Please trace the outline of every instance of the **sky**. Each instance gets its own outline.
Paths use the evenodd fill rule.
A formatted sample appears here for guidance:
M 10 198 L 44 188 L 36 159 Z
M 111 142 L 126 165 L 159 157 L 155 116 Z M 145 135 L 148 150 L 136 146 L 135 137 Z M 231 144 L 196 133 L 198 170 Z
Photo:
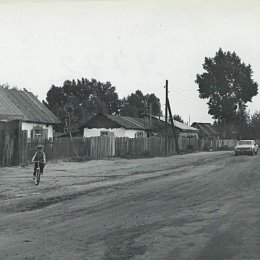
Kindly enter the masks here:
M 242 61 L 252 66 L 254 80 L 260 83 L 260 0 L 170 0 L 150 0 L 84 1 L 60 0 L 46 1 L 0 0 L 0 83 L 27 89 L 34 93 L 41 100 L 45 99 L 48 91 L 52 85 L 61 86 L 65 80 L 88 78 L 94 78 L 102 82 L 110 81 L 116 88 L 119 98 L 123 98 L 139 89 L 145 94 L 152 93 L 159 97 L 163 108 L 165 101 L 165 80 L 169 81 L 169 97 L 173 114 L 178 114 L 187 122 L 212 122 L 212 118 L 208 113 L 207 100 L 200 99 L 198 93 L 198 86 L 195 82 L 196 74 L 203 73 L 202 65 L 206 57 L 214 57 L 220 47 L 225 51 L 235 51 Z M 260 93 L 247 105 L 251 113 L 260 110 Z

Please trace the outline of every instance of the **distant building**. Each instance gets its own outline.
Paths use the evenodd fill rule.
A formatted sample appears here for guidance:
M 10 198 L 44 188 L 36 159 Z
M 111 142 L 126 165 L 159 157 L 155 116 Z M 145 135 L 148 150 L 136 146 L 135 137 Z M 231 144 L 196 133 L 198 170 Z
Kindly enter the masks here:
M 202 123 L 194 122 L 192 125 L 192 127 L 197 128 L 199 131 L 199 137 L 202 138 L 206 138 L 211 139 L 218 138 L 220 137 L 220 133 L 218 131 L 212 124 L 208 123 Z
M 145 122 L 150 123 L 150 128 L 153 132 L 154 134 L 159 135 L 165 135 L 165 131 L 168 136 L 174 135 L 173 134 L 173 133 L 171 125 L 168 121 L 167 128 L 166 130 L 165 127 L 165 118 L 163 117 L 151 116 L 147 114 L 142 117 L 145 119 Z M 198 140 L 198 134 L 199 130 L 198 129 L 181 122 L 174 120 L 173 120 L 176 133 L 179 139 L 182 138 L 197 138 Z
M 101 113 L 98 113 L 88 120 L 81 128 L 83 131 L 83 137 L 105 136 L 124 137 L 134 138 L 139 137 L 147 137 L 149 132 L 149 127 L 146 127 L 145 124 L 144 119 L 140 118 L 136 118 L 124 116 L 118 116 Z
M 40 137 L 42 139 L 46 139 L 53 138 L 54 134 L 53 126 L 62 122 L 46 107 L 30 92 L 26 90 L 8 89 L 0 87 L 0 121 L 8 121 L 17 120 L 21 121 L 21 130 L 27 132 L 27 138 L 34 139 Z
M 180 122 L 176 120 L 173 120 L 174 124 L 174 127 L 178 141 L 179 150 L 182 151 L 193 150 L 197 150 L 198 148 L 198 134 L 199 130 L 184 123 Z M 165 126 L 165 118 L 163 117 L 158 118 L 160 117 L 152 116 L 147 114 L 142 117 L 145 119 L 146 124 L 149 124 L 152 135 L 163 136 L 167 135 L 169 137 L 173 136 L 173 130 L 171 125 L 168 121 L 167 126 Z
M 191 125 L 194 127 L 198 129 L 199 131 L 199 146 L 201 150 L 215 149 L 219 147 L 219 140 L 221 135 L 220 134 L 217 129 L 212 124 L 208 123 L 201 123 L 195 122 Z
M 140 137 L 161 136 L 165 136 L 172 137 L 173 133 L 171 125 L 168 123 L 166 128 L 164 120 L 154 116 L 148 115 L 144 115 L 143 117 L 139 118 L 124 116 L 118 116 L 98 113 L 86 122 L 81 128 L 83 131 L 83 137 L 105 136 L 104 135 L 119 137 L 123 137 L 136 138 Z M 198 143 L 198 134 L 199 130 L 178 121 L 174 121 L 175 129 L 179 144 L 180 150 L 186 150 L 188 146 L 192 146 L 195 150 L 194 143 Z

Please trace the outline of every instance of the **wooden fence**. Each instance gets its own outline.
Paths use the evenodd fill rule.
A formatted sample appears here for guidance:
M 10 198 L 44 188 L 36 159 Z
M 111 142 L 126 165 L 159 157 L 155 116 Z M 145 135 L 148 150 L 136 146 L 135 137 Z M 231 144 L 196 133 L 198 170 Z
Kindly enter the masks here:
M 175 152 L 174 140 L 172 138 L 168 138 L 166 143 L 165 138 L 160 137 L 138 138 L 130 139 L 132 138 L 116 138 L 112 136 L 104 136 L 100 137 L 92 137 L 90 138 L 74 137 L 70 139 L 66 137 L 54 139 L 53 141 L 47 140 L 42 143 L 44 146 L 44 150 L 46 154 L 47 160 L 70 159 L 68 158 L 83 159 L 99 159 L 112 157 L 133 158 L 160 156 L 174 154 Z M 29 163 L 34 154 L 37 149 L 38 142 L 26 143 L 26 134 L 23 133 L 21 152 L 22 156 L 20 158 L 21 164 L 25 165 Z M 166 144 L 167 146 L 167 152 L 166 149 Z
M 12 121 L 10 122 L 0 122 L 0 166 L 2 166 L 19 165 L 20 161 L 19 149 L 20 143 L 20 122 L 18 121 Z
M 165 141 L 165 138 L 159 137 L 142 137 L 138 138 L 116 138 L 115 143 L 115 157 L 130 158 L 150 157 L 159 156 L 173 154 L 176 152 L 175 149 L 174 139 L 172 138 L 167 138 L 167 141 Z
M 109 137 L 97 137 L 89 138 L 73 137 L 72 139 L 65 137 L 52 140 L 46 140 L 42 143 L 48 160 L 53 160 L 74 158 L 89 159 L 99 159 L 104 158 L 111 157 L 115 155 L 115 144 L 114 137 L 107 136 Z M 24 157 L 21 164 L 27 164 L 33 156 L 37 149 L 38 142 L 27 143 L 27 146 L 24 147 L 23 150 Z
M 237 140 L 233 139 L 222 139 L 214 138 L 212 139 L 202 138 L 200 139 L 199 140 L 199 149 L 197 150 L 208 150 L 213 149 L 211 150 L 228 149 L 233 149 L 237 143 Z
M 184 152 L 197 151 L 199 148 L 199 143 L 198 139 L 194 136 L 190 136 L 186 137 L 182 137 L 182 138 L 180 137 L 178 141 L 179 146 L 179 150 L 182 152 Z
M 73 159 L 73 158 L 82 160 L 91 159 L 99 159 L 113 157 L 132 158 L 136 158 L 160 156 L 170 155 L 176 153 L 174 138 L 155 137 L 127 138 L 116 138 L 112 136 L 102 136 L 89 138 L 75 137 L 71 138 L 65 137 L 52 140 L 46 140 L 42 142 L 48 161 L 63 159 Z M 27 139 L 27 131 L 20 131 L 20 126 L 18 122 L 14 122 L 6 123 L 0 122 L 0 166 L 15 165 L 27 165 L 31 160 L 37 148 L 38 142 Z M 209 149 L 218 149 L 224 146 L 231 148 L 233 148 L 237 141 L 235 140 L 199 140 L 195 138 L 179 138 L 179 146 L 181 152 L 187 152 L 201 150 L 205 147 Z

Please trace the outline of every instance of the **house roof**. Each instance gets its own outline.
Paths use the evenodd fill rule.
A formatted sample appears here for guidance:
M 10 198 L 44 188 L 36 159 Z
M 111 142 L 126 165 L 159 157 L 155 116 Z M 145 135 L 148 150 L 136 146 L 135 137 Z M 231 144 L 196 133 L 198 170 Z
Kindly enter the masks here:
M 0 99 L 3 106 L 0 106 L 0 113 L 4 119 L 5 114 L 7 120 L 10 113 L 13 118 L 18 117 L 15 119 L 21 119 L 22 121 L 31 122 L 50 124 L 57 124 L 62 122 L 46 107 L 30 92 L 24 89 L 23 91 L 15 89 L 7 89 L 0 86 Z
M 23 113 L 12 103 L 7 94 L 1 86 L 0 88 L 0 120 L 10 120 L 23 119 Z
M 102 113 L 98 113 L 89 119 L 81 128 L 84 128 L 90 126 L 90 125 L 94 120 L 100 116 L 102 116 L 122 127 L 126 129 L 146 130 L 144 119 L 125 116 L 111 115 Z
M 198 132 L 199 131 L 198 129 L 193 127 L 181 122 L 174 120 L 173 119 L 174 125 L 175 127 L 182 131 Z M 161 118 L 154 116 L 152 116 L 152 117 L 157 119 L 163 122 L 163 123 L 165 122 L 165 118 L 163 117 L 159 117 Z
M 216 137 L 220 135 L 216 128 L 209 123 L 202 123 L 194 122 L 192 125 L 198 129 L 199 129 L 200 133 L 201 136 L 212 137 Z
M 93 122 L 98 116 L 102 116 L 110 120 L 120 126 L 126 129 L 147 130 L 151 130 L 156 132 L 160 132 L 165 131 L 164 120 L 154 116 L 152 116 L 152 124 L 151 124 L 147 121 L 147 117 L 138 118 L 126 116 L 120 116 L 100 113 L 95 115 L 84 124 L 81 128 L 89 127 L 93 127 Z M 187 125 L 178 121 L 174 120 L 175 127 L 181 131 L 196 132 L 200 131 L 198 129 Z M 169 123 L 169 129 L 167 130 L 171 135 L 172 131 Z
M 146 130 L 144 119 L 140 118 L 131 117 L 127 116 L 118 116 L 110 115 L 106 114 L 107 118 L 108 118 L 116 122 L 124 127 L 124 128 L 129 129 L 135 129 Z

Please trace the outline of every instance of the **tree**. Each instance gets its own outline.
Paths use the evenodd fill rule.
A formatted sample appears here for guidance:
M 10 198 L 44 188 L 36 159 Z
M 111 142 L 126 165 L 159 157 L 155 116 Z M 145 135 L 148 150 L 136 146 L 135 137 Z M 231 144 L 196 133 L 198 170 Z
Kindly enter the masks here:
M 102 112 L 111 114 L 119 112 L 120 105 L 120 101 L 114 87 L 110 82 L 103 83 L 94 79 L 90 80 L 83 78 L 77 81 L 73 80 L 66 80 L 61 87 L 53 85 L 48 92 L 45 104 L 52 112 L 62 120 L 62 122 L 69 121 L 71 125 L 71 129 L 74 130 L 76 129 L 88 119 L 91 114 L 99 112 Z
M 203 99 L 208 99 L 209 114 L 220 123 L 225 123 L 236 122 L 239 118 L 239 111 L 244 111 L 246 107 L 246 103 L 252 101 L 252 97 L 258 94 L 258 85 L 252 78 L 253 70 L 252 72 L 251 66 L 241 62 L 241 60 L 235 52 L 223 52 L 220 47 L 214 58 L 207 58 L 206 56 L 203 67 L 206 72 L 201 74 L 197 74 L 195 82 L 199 85 L 199 97 Z
M 175 114 L 173 117 L 173 119 L 179 122 L 184 123 L 184 121 L 181 117 L 180 115 Z
M 250 126 L 251 126 L 252 138 L 256 139 L 260 139 L 260 111 L 256 111 L 251 117 Z
M 114 86 L 109 82 L 102 83 L 94 79 L 89 80 L 83 77 L 81 80 L 66 80 L 63 84 L 63 86 L 58 86 L 52 85 L 47 94 L 46 102 L 42 101 L 63 123 L 63 124 L 60 130 L 64 129 L 66 121 L 70 123 L 71 129 L 73 131 L 87 121 L 91 115 L 100 112 L 111 114 L 119 114 L 127 116 L 139 117 L 146 112 L 149 113 L 151 105 L 153 115 L 160 115 L 160 100 L 153 94 L 144 95 L 140 90 L 138 90 L 127 97 L 120 100 Z
M 139 117 L 145 113 L 150 113 L 150 106 L 151 108 L 151 114 L 155 116 L 157 116 L 161 115 L 161 107 L 159 98 L 156 97 L 155 94 L 148 94 L 144 95 L 141 90 L 137 90 L 136 92 L 129 95 L 125 98 L 122 99 L 120 115 L 126 116 Z

